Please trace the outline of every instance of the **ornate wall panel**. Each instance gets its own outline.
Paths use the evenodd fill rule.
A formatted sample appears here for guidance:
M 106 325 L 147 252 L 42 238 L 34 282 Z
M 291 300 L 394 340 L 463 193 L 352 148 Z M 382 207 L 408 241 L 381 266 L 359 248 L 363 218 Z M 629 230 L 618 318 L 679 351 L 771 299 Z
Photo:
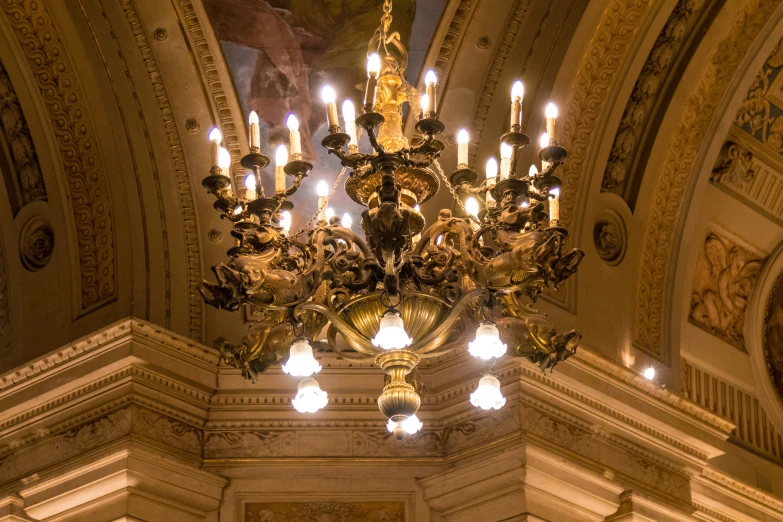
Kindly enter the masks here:
M 747 0 L 732 23 L 728 33 L 719 43 L 686 102 L 679 122 L 664 155 L 664 162 L 658 175 L 644 233 L 637 282 L 634 324 L 634 342 L 637 347 L 657 358 L 668 362 L 669 355 L 662 347 L 663 304 L 676 229 L 688 185 L 695 168 L 697 157 L 718 108 L 740 63 L 772 13 L 781 4 L 780 0 Z
M 743 332 L 748 301 L 755 285 L 764 254 L 735 236 L 715 224 L 711 224 L 699 255 L 693 284 L 689 320 L 693 324 L 742 350 L 746 352 Z
M 10 313 L 8 279 L 7 269 L 4 254 L 2 239 L 0 239 L 0 354 L 7 353 L 10 349 Z
M 732 422 L 736 427 L 732 434 L 732 439 L 737 443 L 768 458 L 781 459 L 783 455 L 783 439 L 773 425 L 757 398 L 693 365 L 686 359 L 682 359 L 681 369 L 682 373 L 682 392 L 684 397 L 706 408 L 716 414 Z
M 694 30 L 706 10 L 711 6 L 712 2 L 705 0 L 679 0 L 652 48 L 637 80 L 620 122 L 614 141 L 602 182 L 602 191 L 613 192 L 629 200 L 628 195 L 629 182 L 640 153 L 639 148 L 654 116 L 654 109 L 664 92 L 665 87 L 689 39 L 698 33 Z
M 6 176 L 6 185 L 14 216 L 23 206 L 35 200 L 46 200 L 46 190 L 38 159 L 26 119 L 10 78 L 2 62 L 0 60 L 0 134 L 0 169 Z M 8 161 L 2 161 L 7 154 Z M 5 148 L 1 142 L 5 141 Z
M 246 522 L 390 522 L 405 522 L 405 502 L 341 502 L 329 501 L 293 502 L 249 502 L 244 505 L 244 514 L 242 520 Z
M 763 338 L 763 346 L 767 367 L 779 396 L 783 401 L 783 274 L 781 274 L 774 283 L 769 298 L 766 309 Z
M 78 80 L 78 76 L 68 55 L 51 16 L 43 2 L 32 0 L 5 0 L 0 5 L 17 38 L 37 82 L 39 90 L 50 116 L 61 156 L 67 191 L 76 228 L 81 281 L 80 310 L 86 311 L 112 299 L 116 295 L 113 227 L 107 181 L 95 134 Z
M 752 151 L 758 147 L 753 145 L 750 138 L 743 137 L 739 132 L 733 131 L 729 140 L 724 143 L 710 177 L 711 183 L 751 207 L 783 226 L 783 162 L 767 162 Z

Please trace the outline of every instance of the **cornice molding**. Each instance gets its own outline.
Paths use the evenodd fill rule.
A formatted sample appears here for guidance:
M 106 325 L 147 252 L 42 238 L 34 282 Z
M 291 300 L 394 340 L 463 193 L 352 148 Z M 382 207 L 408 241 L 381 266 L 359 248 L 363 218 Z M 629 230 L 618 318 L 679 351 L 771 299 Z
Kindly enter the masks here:
M 773 511 L 770 514 L 780 518 L 783 513 L 783 499 L 774 496 L 758 488 L 749 485 L 736 479 L 725 473 L 711 466 L 707 466 L 702 472 L 700 476 L 695 479 L 709 486 L 717 485 L 741 497 L 740 499 L 745 505 L 749 499 L 756 503 L 761 507 L 766 508 L 765 511 Z
M 0 375 L 0 396 L 4 390 L 12 391 L 10 387 L 18 387 L 46 373 L 52 372 L 85 356 L 115 342 L 138 335 L 139 340 L 148 339 L 173 350 L 185 357 L 215 366 L 216 372 L 220 357 L 219 353 L 213 348 L 198 344 L 189 339 L 136 318 L 126 318 L 106 327 L 91 335 L 78 340 L 34 360 L 23 367 L 15 369 Z

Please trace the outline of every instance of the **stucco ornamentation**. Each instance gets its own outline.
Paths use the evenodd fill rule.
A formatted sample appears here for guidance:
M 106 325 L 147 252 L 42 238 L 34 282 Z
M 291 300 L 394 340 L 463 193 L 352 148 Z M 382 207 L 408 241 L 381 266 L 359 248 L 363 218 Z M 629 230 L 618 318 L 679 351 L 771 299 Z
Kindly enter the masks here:
M 615 265 L 620 263 L 624 257 L 627 243 L 627 232 L 622 218 L 617 212 L 607 209 L 601 213 L 593 229 L 593 238 L 596 251 L 599 257 L 609 265 Z
M 766 309 L 764 329 L 764 353 L 771 378 L 779 396 L 783 401 L 783 273 L 775 281 Z
M 699 151 L 704 142 L 713 119 L 737 69 L 764 25 L 781 1 L 748 0 L 732 22 L 726 36 L 718 43 L 712 56 L 696 81 L 682 111 L 682 115 L 669 142 L 666 152 L 662 154 L 664 161 L 658 174 L 642 242 L 639 274 L 637 281 L 633 339 L 636 346 L 651 355 L 667 362 L 670 355 L 663 350 L 662 342 L 664 297 L 668 278 L 668 272 L 679 216 L 690 180 L 693 175 Z
M 51 120 L 61 157 L 76 230 L 80 263 L 81 292 L 80 309 L 84 311 L 98 306 L 116 295 L 114 243 L 113 226 L 107 181 L 95 133 L 75 69 L 44 2 L 29 0 L 8 0 L 0 4 L 32 71 Z
M 405 502 L 351 502 L 317 501 L 315 502 L 249 502 L 244 505 L 244 522 L 390 522 L 405 522 Z
M 8 187 L 8 191 L 12 198 L 12 206 L 15 214 L 25 205 L 35 200 L 46 200 L 47 196 L 43 176 L 41 172 L 37 154 L 30 133 L 29 127 L 10 78 L 1 60 L 0 63 L 0 130 L 11 154 L 10 162 L 15 176 L 15 183 Z M 13 201 L 18 194 L 22 201 Z
M 679 56 L 705 8 L 708 3 L 703 0 L 680 0 L 675 7 L 652 48 L 640 73 L 624 112 L 615 137 L 602 182 L 602 191 L 616 193 L 621 196 L 625 196 L 628 181 L 631 176 L 634 163 L 639 151 L 639 146 L 653 115 L 653 109 L 669 76 L 673 70 Z
M 693 285 L 689 318 L 691 323 L 707 331 L 738 348 L 745 351 L 743 331 L 748 300 L 756 282 L 762 259 L 762 255 L 750 246 L 743 244 L 714 225 L 707 235 L 698 259 Z
M 6 354 L 10 349 L 10 312 L 8 280 L 5 257 L 2 240 L 0 237 L 0 354 Z
M 20 258 L 24 267 L 31 271 L 37 271 L 47 265 L 53 253 L 55 244 L 54 237 L 54 232 L 49 223 L 43 218 L 39 216 L 35 216 L 28 221 L 22 228 L 20 232 L 19 245 Z

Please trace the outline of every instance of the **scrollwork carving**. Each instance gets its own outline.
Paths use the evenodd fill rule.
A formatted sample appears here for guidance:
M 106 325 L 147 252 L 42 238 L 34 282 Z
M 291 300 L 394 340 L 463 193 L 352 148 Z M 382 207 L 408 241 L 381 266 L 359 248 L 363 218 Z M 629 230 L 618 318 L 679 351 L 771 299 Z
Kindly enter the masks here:
M 10 0 L 0 4 L 31 68 L 52 123 L 61 156 L 76 227 L 81 276 L 81 310 L 91 309 L 116 295 L 113 225 L 107 183 L 97 141 L 76 73 L 45 3 L 31 0 Z

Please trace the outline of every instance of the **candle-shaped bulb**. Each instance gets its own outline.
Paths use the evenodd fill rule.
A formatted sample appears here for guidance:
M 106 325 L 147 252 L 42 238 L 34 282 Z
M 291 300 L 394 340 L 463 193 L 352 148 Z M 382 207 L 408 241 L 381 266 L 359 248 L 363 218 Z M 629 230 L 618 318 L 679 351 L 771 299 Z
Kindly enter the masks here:
M 301 159 L 301 135 L 299 131 L 299 122 L 294 114 L 289 114 L 286 120 L 286 124 L 289 130 L 289 139 L 291 150 L 291 154 L 293 158 L 298 160 Z
M 358 139 L 355 119 L 356 121 L 356 114 L 354 105 L 352 101 L 347 98 L 343 103 L 342 108 L 342 112 L 345 124 L 345 132 L 350 136 L 349 146 L 358 146 Z
M 256 183 L 255 175 L 251 172 L 246 175 L 244 182 L 245 186 L 248 191 L 255 191 L 257 186 L 257 181 Z
M 428 112 L 429 106 L 429 98 L 428 94 L 424 93 L 421 97 L 420 105 L 421 107 L 422 113 L 426 114 Z
M 538 175 L 539 172 L 536 166 L 535 165 L 531 165 L 529 169 L 529 177 L 533 178 Z
M 210 141 L 210 145 L 211 167 L 220 167 L 220 143 L 222 140 L 222 135 L 220 131 L 217 127 L 213 127 L 209 133 L 208 137 Z
M 220 147 L 219 151 L 218 162 L 218 166 L 222 169 L 228 169 L 231 164 L 231 157 L 229 152 L 224 147 Z
M 333 208 L 331 207 L 327 207 L 325 211 L 325 213 L 326 221 L 330 221 L 332 217 L 336 216 L 335 215 L 335 212 Z
M 298 131 L 299 129 L 299 122 L 295 115 L 293 114 L 289 114 L 286 120 L 286 124 L 290 132 L 291 131 Z
M 510 159 L 512 155 L 513 151 L 513 147 L 510 145 L 505 143 L 501 143 L 500 148 L 500 153 L 501 159 Z
M 554 103 L 549 102 L 547 106 L 546 105 L 545 114 L 546 118 L 557 118 L 558 116 L 558 111 L 557 107 Z
M 555 138 L 555 120 L 558 116 L 558 112 L 557 108 L 554 104 L 550 102 L 547 106 L 545 110 L 546 122 L 546 126 L 549 139 L 549 144 L 551 144 Z
M 253 150 L 257 152 L 260 147 L 260 136 L 259 117 L 255 111 L 251 111 L 249 118 L 249 132 L 250 146 Z
M 458 166 L 467 166 L 468 162 L 468 149 L 469 135 L 467 130 L 461 129 L 458 133 L 457 137 L 458 147 Z
M 341 219 L 341 226 L 345 228 L 350 229 L 353 223 L 352 217 L 348 212 L 344 213 Z
M 276 167 L 284 167 L 288 162 L 288 157 L 289 159 L 288 152 L 286 146 L 281 144 L 277 148 L 275 152 L 275 157 Z
M 427 97 L 426 101 L 426 105 L 423 105 L 423 111 L 425 115 L 430 114 L 437 114 L 437 91 L 436 86 L 437 82 L 437 78 L 433 70 L 429 70 L 425 76 L 425 84 Z
M 373 53 L 368 56 L 367 65 L 367 72 L 369 77 L 377 78 L 380 72 L 381 68 L 381 59 L 378 53 Z
M 321 180 L 317 185 L 316 189 L 318 197 L 325 197 L 328 195 L 329 189 L 327 183 L 323 180 Z
M 220 143 L 222 140 L 222 134 L 218 128 L 217 127 L 213 127 L 210 132 L 209 135 L 209 140 L 215 142 Z
M 475 217 L 478 217 L 479 209 L 479 204 L 475 197 L 469 197 L 465 203 L 465 209 L 467 213 Z
M 335 102 L 336 98 L 336 94 L 333 88 L 329 85 L 325 85 L 322 89 L 322 98 L 323 102 L 327 104 Z
M 511 91 L 511 100 L 514 102 L 521 102 L 523 98 L 524 94 L 524 86 L 521 81 L 517 80 L 513 85 Z
M 550 222 L 559 222 L 559 199 L 560 191 L 558 187 L 553 187 L 555 188 L 550 189 L 549 194 L 550 198 L 549 203 L 549 214 Z
M 249 115 L 249 124 L 252 125 L 258 125 L 259 123 L 259 119 L 258 115 L 255 111 L 251 111 Z
M 437 84 L 437 77 L 435 73 L 432 69 L 429 69 L 425 75 L 425 85 L 430 86 Z
M 281 213 L 280 224 L 281 228 L 282 228 L 286 235 L 290 232 L 291 224 L 292 226 L 292 217 L 290 212 L 286 210 Z
M 550 145 L 549 140 L 549 134 L 545 132 L 541 136 L 539 142 L 539 146 L 542 148 L 548 147 Z
M 497 177 L 498 171 L 498 163 L 494 157 L 490 157 L 487 161 L 485 169 L 485 174 L 487 179 L 493 179 Z

